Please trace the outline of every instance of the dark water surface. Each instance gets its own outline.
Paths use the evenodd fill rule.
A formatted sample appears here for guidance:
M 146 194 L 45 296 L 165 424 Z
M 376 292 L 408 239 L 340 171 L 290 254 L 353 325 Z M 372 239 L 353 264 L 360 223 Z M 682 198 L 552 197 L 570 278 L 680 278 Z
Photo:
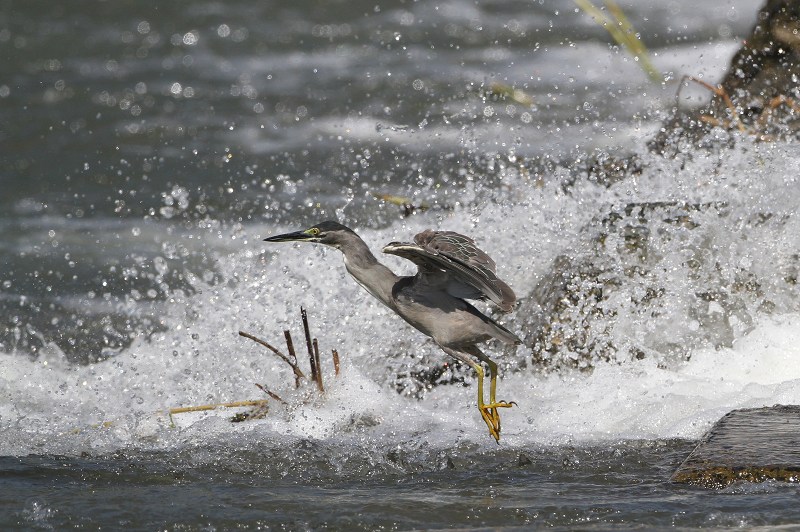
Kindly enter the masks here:
M 119 456 L 100 459 L 49 456 L 0 459 L 4 500 L 13 492 L 15 501 L 25 501 L 15 512 L 4 512 L 0 525 L 8 527 L 69 528 L 202 529 L 328 529 L 345 530 L 474 528 L 505 529 L 545 528 L 578 529 L 700 527 L 749 527 L 797 522 L 800 516 L 796 503 L 797 487 L 788 485 L 735 486 L 721 493 L 674 484 L 665 480 L 691 448 L 691 441 L 665 441 L 615 444 L 598 448 L 558 448 L 459 454 L 439 456 L 441 463 L 409 463 L 388 453 L 383 464 L 363 468 L 361 475 L 338 475 L 324 460 L 295 466 L 289 472 L 269 462 L 269 454 L 221 453 L 214 462 L 190 468 L 184 456 Z

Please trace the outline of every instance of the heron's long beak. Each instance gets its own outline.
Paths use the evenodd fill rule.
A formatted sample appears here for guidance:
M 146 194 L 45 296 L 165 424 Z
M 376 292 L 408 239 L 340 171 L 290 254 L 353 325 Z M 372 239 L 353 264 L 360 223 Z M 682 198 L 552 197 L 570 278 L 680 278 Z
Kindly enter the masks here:
M 277 235 L 267 238 L 263 241 L 270 242 L 278 242 L 301 241 L 315 241 L 316 237 L 304 231 L 298 231 L 279 235 Z

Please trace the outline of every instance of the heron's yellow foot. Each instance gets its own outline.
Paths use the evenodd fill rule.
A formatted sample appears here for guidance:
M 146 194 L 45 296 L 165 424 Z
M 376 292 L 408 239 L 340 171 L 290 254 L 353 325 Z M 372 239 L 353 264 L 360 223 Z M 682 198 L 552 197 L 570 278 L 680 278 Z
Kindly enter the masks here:
M 499 443 L 501 427 L 499 414 L 496 408 L 509 408 L 516 405 L 514 402 L 498 401 L 487 404 L 478 404 L 479 410 L 484 421 L 489 429 L 490 435 Z

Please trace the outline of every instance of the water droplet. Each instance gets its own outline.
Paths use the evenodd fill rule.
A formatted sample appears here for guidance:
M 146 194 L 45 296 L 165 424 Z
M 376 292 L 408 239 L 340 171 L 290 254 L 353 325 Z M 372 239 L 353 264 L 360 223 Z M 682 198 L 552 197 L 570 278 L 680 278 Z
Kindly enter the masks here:
M 185 45 L 190 46 L 196 45 L 199 39 L 198 34 L 193 31 L 190 31 L 183 35 L 182 41 Z

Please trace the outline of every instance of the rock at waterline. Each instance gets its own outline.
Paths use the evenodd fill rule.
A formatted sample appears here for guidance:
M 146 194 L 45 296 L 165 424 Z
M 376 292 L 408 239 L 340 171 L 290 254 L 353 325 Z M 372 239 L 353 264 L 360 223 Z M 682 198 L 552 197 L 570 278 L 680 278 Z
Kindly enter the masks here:
M 692 153 L 698 149 L 706 149 L 719 145 L 731 145 L 735 138 L 719 134 L 723 130 L 735 131 L 758 140 L 800 138 L 800 3 L 795 0 L 766 0 L 757 16 L 754 27 L 732 59 L 726 75 L 719 85 L 720 91 L 708 90 L 711 97 L 709 104 L 700 109 L 675 109 L 675 115 L 665 122 L 661 130 L 649 144 L 651 150 L 669 157 Z M 684 73 L 690 76 L 696 74 L 690 70 Z M 709 135 L 716 128 L 717 134 Z
M 771 480 L 790 482 L 800 482 L 800 405 L 777 405 L 772 407 L 734 410 L 722 417 L 710 430 L 672 476 L 673 482 L 694 484 L 710 488 L 724 488 L 737 481 L 760 482 Z

